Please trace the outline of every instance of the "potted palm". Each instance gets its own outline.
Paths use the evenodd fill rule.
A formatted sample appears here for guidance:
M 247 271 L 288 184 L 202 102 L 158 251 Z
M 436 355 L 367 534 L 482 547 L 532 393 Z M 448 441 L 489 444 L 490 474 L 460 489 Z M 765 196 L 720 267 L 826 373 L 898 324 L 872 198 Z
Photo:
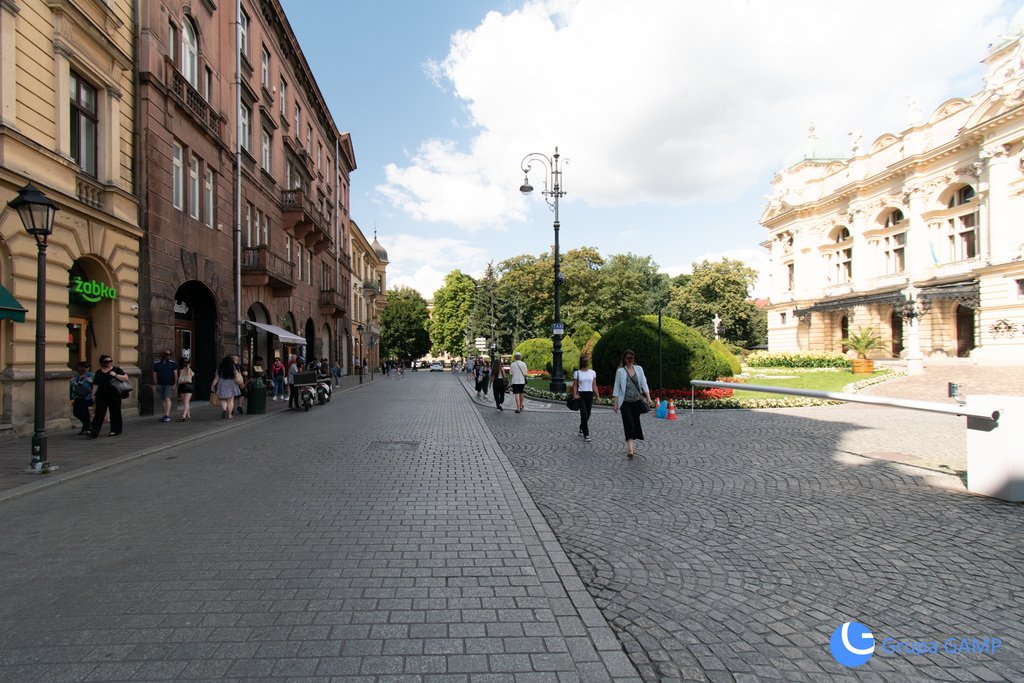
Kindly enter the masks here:
M 873 370 L 873 361 L 866 357 L 869 352 L 885 348 L 884 340 L 873 328 L 861 327 L 856 333 L 850 334 L 847 338 L 842 339 L 840 343 L 857 353 L 857 358 L 852 360 L 852 374 L 871 374 Z

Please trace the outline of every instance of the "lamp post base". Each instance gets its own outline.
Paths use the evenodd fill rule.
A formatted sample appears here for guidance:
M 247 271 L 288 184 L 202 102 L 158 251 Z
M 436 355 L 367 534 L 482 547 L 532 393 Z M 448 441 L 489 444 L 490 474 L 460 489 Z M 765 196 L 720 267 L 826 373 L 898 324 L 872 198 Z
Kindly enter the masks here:
M 566 390 L 566 384 L 564 380 L 553 380 L 550 384 L 550 391 L 554 393 L 564 393 Z

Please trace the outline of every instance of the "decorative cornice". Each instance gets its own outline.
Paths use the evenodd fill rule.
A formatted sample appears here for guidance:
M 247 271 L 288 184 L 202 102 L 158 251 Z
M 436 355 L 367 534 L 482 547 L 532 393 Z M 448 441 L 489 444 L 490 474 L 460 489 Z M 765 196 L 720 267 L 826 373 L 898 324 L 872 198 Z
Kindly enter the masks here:
M 0 9 L 8 12 L 13 15 L 17 15 L 21 11 L 15 0 L 0 0 Z

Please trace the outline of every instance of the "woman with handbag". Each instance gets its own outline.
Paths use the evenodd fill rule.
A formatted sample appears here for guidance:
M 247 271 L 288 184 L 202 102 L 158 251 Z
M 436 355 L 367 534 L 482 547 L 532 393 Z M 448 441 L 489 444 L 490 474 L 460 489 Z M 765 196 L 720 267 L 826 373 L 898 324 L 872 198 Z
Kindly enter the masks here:
M 241 373 L 237 371 L 233 356 L 225 356 L 218 368 L 211 386 L 211 392 L 215 391 L 222 410 L 221 419 L 233 419 L 235 398 L 241 395 L 240 387 L 242 380 Z
M 108 355 L 100 355 L 100 368 L 94 373 L 93 384 L 93 395 L 95 410 L 91 429 L 88 436 L 93 439 L 97 438 L 104 422 L 108 409 L 110 413 L 110 431 L 109 436 L 113 437 L 121 434 L 123 427 L 121 407 L 122 400 L 131 389 L 129 383 L 126 391 L 125 386 L 129 381 L 127 374 L 120 368 L 113 365 L 113 359 Z
M 589 419 L 592 412 L 593 400 L 599 397 L 596 372 L 590 368 L 589 356 L 581 356 L 578 370 L 573 373 L 572 396 L 579 400 L 580 426 L 580 433 L 586 442 L 590 442 Z
M 648 384 L 642 367 L 635 364 L 635 353 L 627 349 L 622 355 L 616 374 L 613 389 L 613 410 L 621 414 L 627 448 L 627 457 L 631 459 L 636 456 L 635 440 L 644 440 L 640 415 L 647 412 L 651 401 Z
M 188 358 L 182 357 L 179 364 L 178 393 L 182 406 L 182 412 L 178 419 L 183 422 L 190 420 L 190 406 L 192 395 L 194 391 L 195 373 L 191 366 Z

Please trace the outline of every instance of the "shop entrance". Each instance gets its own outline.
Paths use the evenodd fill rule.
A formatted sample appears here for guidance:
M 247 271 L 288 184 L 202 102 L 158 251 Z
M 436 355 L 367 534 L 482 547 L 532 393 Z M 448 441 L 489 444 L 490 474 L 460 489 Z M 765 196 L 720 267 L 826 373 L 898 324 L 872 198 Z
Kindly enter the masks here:
M 975 309 L 961 305 L 957 305 L 956 310 L 956 319 L 957 357 L 968 357 L 970 353 L 975 347 Z
M 68 335 L 68 367 L 76 370 L 79 362 L 89 363 L 93 345 L 89 337 L 91 331 L 88 318 L 80 317 L 71 317 L 67 323 Z
M 68 366 L 74 370 L 80 361 L 88 362 L 94 369 L 98 368 L 98 356 L 104 354 L 109 354 L 114 357 L 115 364 L 122 361 L 117 357 L 117 349 L 115 343 L 115 303 L 118 295 L 112 278 L 103 265 L 90 257 L 81 257 L 74 262 L 68 272 L 68 307 L 67 340 Z
M 201 282 L 190 281 L 181 285 L 175 294 L 174 309 L 175 328 L 174 337 L 175 347 L 173 351 L 176 359 L 188 359 L 196 375 L 194 399 L 205 400 L 209 398 L 209 390 L 218 361 L 217 352 L 217 308 L 212 294 Z

